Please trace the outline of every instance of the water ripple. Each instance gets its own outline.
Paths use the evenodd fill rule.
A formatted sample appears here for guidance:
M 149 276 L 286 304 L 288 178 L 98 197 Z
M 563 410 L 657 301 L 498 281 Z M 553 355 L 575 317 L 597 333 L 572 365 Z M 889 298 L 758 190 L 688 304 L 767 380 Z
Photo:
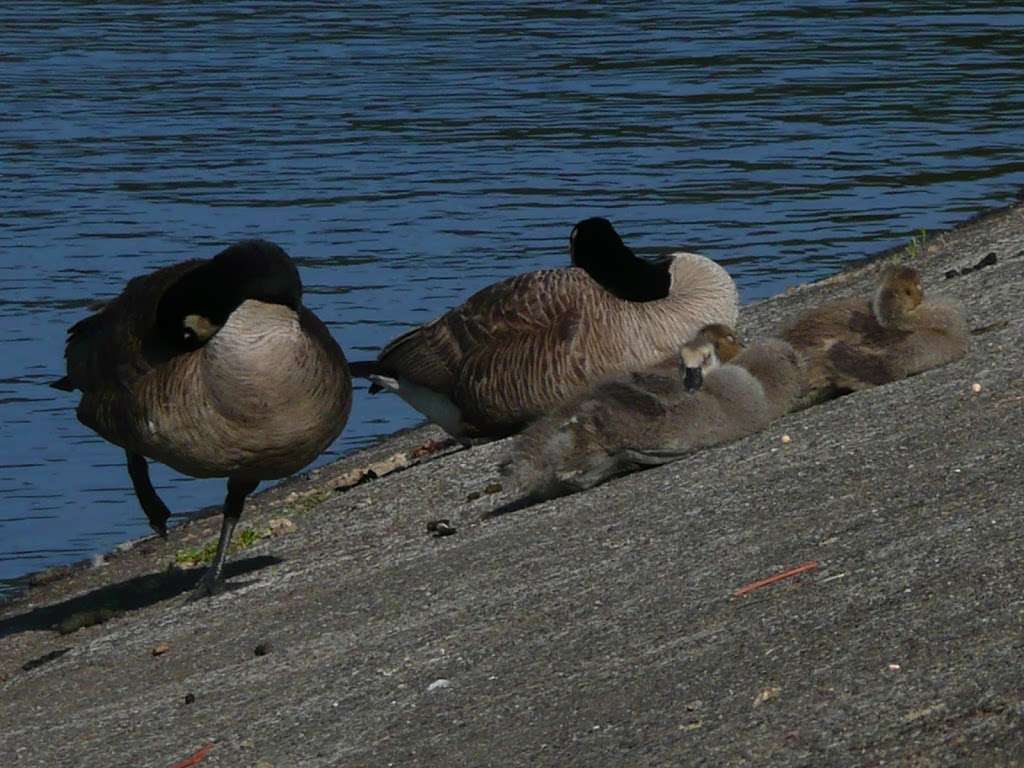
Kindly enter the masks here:
M 607 214 L 645 256 L 680 247 L 704 251 L 728 266 L 749 301 L 905 240 L 919 229 L 945 227 L 984 206 L 1005 203 L 1024 181 L 1024 14 L 1017 3 L 889 0 L 759 3 L 649 3 L 469 4 L 440 0 L 399 4 L 126 2 L 114 3 L 35 2 L 0 6 L 0 48 L 6 109 L 1 110 L 0 328 L 3 332 L 0 494 L 7 510 L 0 539 L 0 579 L 97 551 L 147 531 L 116 450 L 74 422 L 74 399 L 44 386 L 60 374 L 65 329 L 135 275 L 184 257 L 211 255 L 234 239 L 259 235 L 276 240 L 298 258 L 311 305 L 354 357 L 367 356 L 393 336 L 507 274 L 565 263 L 568 231 L 584 215 Z M 367 397 L 360 387 L 350 424 L 331 456 L 417 420 L 395 399 Z M 222 482 L 184 480 L 161 467 L 154 480 L 178 512 L 218 502 Z

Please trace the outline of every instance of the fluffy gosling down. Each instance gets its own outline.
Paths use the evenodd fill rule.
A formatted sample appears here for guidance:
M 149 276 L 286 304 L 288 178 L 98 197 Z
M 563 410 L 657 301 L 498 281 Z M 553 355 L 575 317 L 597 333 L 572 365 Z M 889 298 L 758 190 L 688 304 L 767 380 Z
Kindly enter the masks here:
M 891 266 L 884 269 L 872 300 L 853 299 L 831 302 L 806 312 L 781 334 L 806 360 L 806 389 L 800 404 L 808 405 L 843 394 L 895 381 L 954 361 L 966 355 L 969 332 L 958 302 L 944 298 L 925 298 L 918 271 L 908 266 Z
M 261 481 L 286 477 L 308 464 L 342 432 L 351 407 L 351 384 L 344 354 L 323 323 L 301 303 L 302 285 L 296 266 L 280 247 L 258 239 L 235 244 L 210 259 L 191 259 L 131 280 L 120 295 L 95 314 L 71 326 L 66 349 L 67 375 L 52 385 L 59 389 L 83 392 L 76 414 L 82 423 L 125 451 L 128 471 L 137 497 L 153 529 L 164 536 L 170 512 L 150 484 L 147 457 L 193 477 L 227 477 L 222 526 L 216 556 L 192 596 L 213 595 L 220 583 L 227 549 L 247 497 Z
M 611 374 L 647 367 L 670 355 L 705 323 L 734 324 L 737 316 L 737 287 L 724 269 L 709 259 L 692 253 L 675 253 L 654 264 L 635 256 L 606 219 L 594 218 L 578 222 L 570 236 L 571 268 L 534 271 L 495 283 L 473 295 L 464 304 L 388 343 L 376 360 L 352 363 L 353 375 L 370 377 L 377 389 L 392 391 L 459 440 L 505 437 Z
M 530 425 L 517 440 L 504 471 L 512 476 L 514 486 L 534 501 L 590 488 L 612 478 L 644 467 L 666 463 L 697 450 L 735 440 L 759 430 L 788 411 L 800 390 L 802 378 L 799 358 L 790 345 L 780 340 L 768 340 L 739 352 L 733 337 L 731 346 L 705 331 L 680 350 L 681 371 L 667 372 L 664 367 L 608 379 L 585 396 Z

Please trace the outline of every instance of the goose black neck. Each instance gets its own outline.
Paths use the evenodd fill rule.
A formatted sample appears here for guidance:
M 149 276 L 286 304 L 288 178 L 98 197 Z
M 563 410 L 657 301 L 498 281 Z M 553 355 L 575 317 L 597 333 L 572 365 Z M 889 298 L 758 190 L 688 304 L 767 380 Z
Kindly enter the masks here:
M 180 340 L 183 319 L 189 315 L 199 315 L 217 326 L 222 326 L 233 311 L 245 301 L 250 299 L 287 306 L 297 311 L 301 305 L 302 284 L 297 269 L 284 251 L 273 243 L 261 240 L 252 240 L 236 243 L 187 273 L 164 292 L 157 309 L 157 326 L 167 340 Z
M 573 265 L 583 269 L 606 290 L 623 300 L 642 302 L 663 299 L 669 295 L 671 279 L 669 271 L 670 261 L 655 263 L 648 262 L 636 256 L 624 243 L 609 221 L 600 217 L 593 217 L 579 222 L 574 228 L 570 238 L 570 249 Z
M 666 298 L 669 294 L 671 279 L 669 271 L 670 262 L 650 263 L 630 253 L 628 259 L 624 258 L 602 261 L 595 265 L 584 267 L 590 276 L 606 290 L 623 300 L 635 302 L 647 302 Z
M 216 255 L 209 264 L 209 273 L 205 278 L 207 292 L 216 313 L 211 319 L 222 320 L 239 305 L 246 300 L 253 299 L 268 303 L 281 304 L 296 310 L 301 306 L 302 285 L 297 269 L 283 249 L 271 242 L 262 240 L 240 241 Z

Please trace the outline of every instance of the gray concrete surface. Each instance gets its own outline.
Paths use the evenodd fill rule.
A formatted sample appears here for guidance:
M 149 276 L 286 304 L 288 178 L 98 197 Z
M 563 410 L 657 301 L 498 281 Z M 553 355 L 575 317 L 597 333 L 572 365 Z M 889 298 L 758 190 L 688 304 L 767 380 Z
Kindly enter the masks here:
M 262 531 L 271 517 L 286 516 L 297 530 L 261 540 L 234 557 L 230 592 L 196 605 L 181 604 L 199 569 L 167 570 L 178 552 L 215 537 L 217 517 L 175 529 L 168 541 L 143 540 L 95 566 L 43 574 L 21 600 L 0 609 L 0 764 L 23 766 L 170 766 L 212 743 L 202 766 L 621 766 L 1024 765 L 1024 573 L 1022 566 L 1024 371 L 1024 207 L 1017 205 L 933 237 L 912 262 L 924 272 L 926 290 L 959 296 L 977 333 L 967 358 L 945 368 L 787 416 L 762 433 L 583 493 L 485 519 L 512 499 L 493 485 L 508 442 L 437 453 L 405 469 L 345 490 L 331 490 L 347 473 L 439 436 L 431 427 L 413 431 L 258 497 L 244 523 Z M 831 297 L 867 293 L 879 267 L 878 262 L 744 309 L 740 329 L 752 337 L 768 335 L 795 312 Z M 743 585 L 808 560 L 818 569 L 736 598 L 731 593 Z M 425 533 L 428 520 L 449 517 L 458 533 L 439 539 Z M 944 272 L 976 263 L 992 252 L 998 264 L 949 280 Z

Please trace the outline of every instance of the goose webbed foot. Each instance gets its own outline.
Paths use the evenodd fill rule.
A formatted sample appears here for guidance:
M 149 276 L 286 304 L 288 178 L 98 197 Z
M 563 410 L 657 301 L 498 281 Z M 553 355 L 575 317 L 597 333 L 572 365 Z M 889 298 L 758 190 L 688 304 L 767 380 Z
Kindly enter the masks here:
M 214 575 L 213 567 L 209 567 L 197 584 L 188 595 L 186 602 L 191 603 L 205 598 L 214 596 L 220 589 L 222 585 L 222 580 Z
M 228 491 L 224 504 L 222 525 L 216 553 L 211 564 L 189 596 L 188 602 L 192 602 L 215 595 L 223 586 L 223 569 L 234 530 L 240 518 L 246 497 L 257 487 L 258 481 L 228 479 Z
M 132 481 L 134 491 L 147 517 L 150 527 L 162 538 L 167 538 L 167 528 L 166 524 L 171 514 L 168 508 L 160 498 L 151 484 L 148 469 L 148 464 L 144 456 L 130 451 L 126 451 L 128 473 Z

